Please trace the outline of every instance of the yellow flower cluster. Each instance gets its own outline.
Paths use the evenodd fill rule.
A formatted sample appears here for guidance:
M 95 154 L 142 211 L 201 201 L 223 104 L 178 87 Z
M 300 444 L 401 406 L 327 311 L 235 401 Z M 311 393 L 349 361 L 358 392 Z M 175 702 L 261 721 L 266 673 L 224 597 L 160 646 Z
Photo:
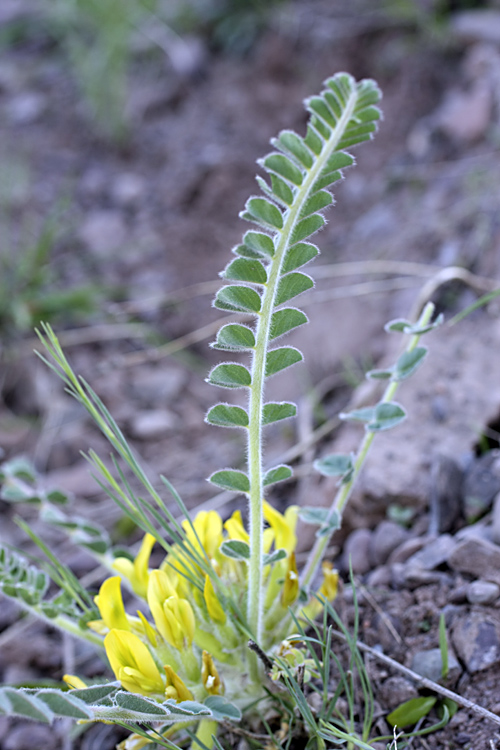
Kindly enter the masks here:
M 231 540 L 249 543 L 239 510 L 224 523 L 215 511 L 198 513 L 194 521 L 183 521 L 184 543 L 173 547 L 159 568 L 150 569 L 149 565 L 155 537 L 146 533 L 136 559 L 116 558 L 112 566 L 119 574 L 104 581 L 95 600 L 102 619 L 88 623 L 90 628 L 105 636 L 104 645 L 112 670 L 124 689 L 162 700 L 203 700 L 210 695 L 223 695 L 226 682 L 234 682 L 237 687 L 230 695 L 243 697 L 249 686 L 247 662 L 249 634 L 242 614 L 246 601 L 247 567 L 246 561 L 225 556 L 221 551 L 221 542 Z M 290 506 L 283 515 L 264 502 L 264 516 L 268 526 L 264 533 L 264 554 L 283 549 L 282 558 L 264 566 L 264 641 L 261 645 L 266 650 L 278 649 L 291 628 L 290 607 L 299 609 L 299 582 L 295 556 L 298 507 Z M 322 609 L 321 598 L 332 600 L 336 597 L 337 573 L 324 564 L 322 585 L 317 594 L 301 611 L 312 618 Z M 138 611 L 135 617 L 125 611 L 121 589 L 122 578 L 147 605 L 148 612 Z

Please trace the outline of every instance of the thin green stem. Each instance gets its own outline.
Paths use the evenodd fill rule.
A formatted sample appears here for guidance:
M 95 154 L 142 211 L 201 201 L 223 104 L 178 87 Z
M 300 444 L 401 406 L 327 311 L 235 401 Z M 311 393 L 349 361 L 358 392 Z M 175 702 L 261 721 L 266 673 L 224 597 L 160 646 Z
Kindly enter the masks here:
M 313 187 L 328 159 L 337 147 L 348 123 L 352 116 L 357 99 L 357 94 L 355 90 L 346 105 L 344 112 L 329 140 L 325 142 L 322 151 L 307 174 L 294 202 L 285 215 L 284 226 L 280 232 L 273 259 L 270 265 L 268 279 L 262 298 L 262 304 L 256 327 L 256 342 L 252 362 L 251 385 L 249 392 L 248 467 L 250 484 L 249 503 L 249 525 L 251 554 L 248 571 L 248 588 L 247 611 L 249 629 L 257 643 L 261 643 L 262 627 L 262 558 L 263 512 L 262 508 L 263 492 L 262 451 L 262 415 L 264 400 L 265 367 L 270 335 L 271 319 L 284 257 L 289 246 L 292 233 L 300 217 L 300 213 Z M 250 654 L 250 667 L 252 679 L 259 682 L 259 668 L 255 654 Z
M 332 520 L 337 513 L 341 517 L 344 509 L 351 495 L 353 488 L 366 459 L 376 433 L 370 431 L 366 431 L 357 454 L 352 475 L 350 481 L 342 484 L 339 488 L 325 520 L 325 524 Z M 331 538 L 331 534 L 317 538 L 309 556 L 303 572 L 301 584 L 307 587 L 314 578 Z M 387 387 L 380 403 L 391 402 L 399 386 L 399 381 L 391 381 Z M 424 309 L 419 320 L 419 325 L 424 326 L 430 322 L 434 311 L 434 305 L 429 302 Z M 418 344 L 421 335 L 413 335 L 406 349 L 407 353 L 413 351 Z

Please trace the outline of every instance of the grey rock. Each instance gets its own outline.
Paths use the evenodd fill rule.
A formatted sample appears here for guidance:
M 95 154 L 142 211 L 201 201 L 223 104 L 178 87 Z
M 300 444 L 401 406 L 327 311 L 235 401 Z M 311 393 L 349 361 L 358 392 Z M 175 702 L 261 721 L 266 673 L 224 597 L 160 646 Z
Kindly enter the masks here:
M 383 565 L 378 567 L 374 570 L 369 573 L 366 582 L 369 587 L 389 586 L 391 584 L 392 578 L 391 568 L 387 565 Z
M 467 42 L 489 42 L 500 44 L 500 11 L 496 10 L 481 10 L 475 10 L 465 11 L 454 14 L 451 20 L 451 29 L 455 35 L 459 40 Z
M 500 493 L 498 493 L 495 498 L 493 504 L 492 516 L 491 531 L 491 539 L 495 544 L 500 545 Z
M 455 89 L 450 91 L 435 116 L 438 127 L 451 139 L 458 143 L 473 143 L 484 137 L 492 119 L 493 101 L 493 94 L 490 84 L 483 80 L 478 80 L 466 91 Z
M 458 543 L 448 559 L 448 565 L 454 570 L 470 574 L 485 581 L 490 581 L 500 585 L 500 549 L 494 544 L 476 538 L 471 538 Z
M 484 521 L 480 521 L 468 526 L 466 526 L 459 530 L 455 535 L 455 539 L 460 542 L 470 539 L 475 539 L 491 543 L 492 541 L 491 527 Z
M 16 125 L 29 125 L 38 121 L 43 115 L 47 107 L 47 100 L 45 96 L 38 92 L 26 92 L 17 95 L 12 98 L 6 107 L 7 115 L 11 122 Z
M 443 664 L 442 663 L 441 651 L 438 647 L 433 649 L 418 651 L 414 653 L 411 664 L 411 669 L 422 676 L 427 678 L 437 683 L 447 684 L 454 683 L 458 680 L 462 671 L 454 653 L 452 649 L 448 647 L 448 673 L 447 677 L 443 678 L 442 673 Z
M 133 173 L 124 173 L 117 176 L 111 186 L 111 196 L 117 205 L 124 208 L 131 208 L 136 206 L 143 200 L 145 193 L 146 183 L 142 177 Z
M 495 583 L 487 581 L 474 581 L 467 586 L 467 591 L 466 593 L 468 601 L 472 604 L 491 604 L 500 596 L 500 586 Z
M 425 537 L 413 537 L 404 542 L 395 549 L 391 554 L 388 560 L 389 564 L 404 563 L 424 546 L 426 542 Z
M 460 518 L 462 503 L 462 493 L 463 471 L 455 461 L 447 456 L 437 455 L 433 461 L 431 471 L 430 511 L 429 532 L 435 534 L 451 531 L 455 523 Z
M 466 519 L 470 521 L 484 514 L 490 507 L 495 497 L 500 491 L 500 450 L 496 449 L 488 452 L 473 461 L 465 475 L 463 491 L 464 501 L 464 512 Z
M 154 440 L 165 436 L 172 432 L 177 426 L 177 420 L 176 416 L 166 409 L 158 409 L 156 410 L 147 410 L 139 412 L 133 417 L 129 424 L 129 431 L 132 436 L 141 440 Z
M 80 229 L 79 235 L 81 239 L 90 251 L 96 255 L 105 257 L 117 250 L 125 243 L 127 236 L 127 229 L 123 218 L 120 212 L 115 210 L 96 210 L 89 213 Z
M 414 698 L 418 697 L 418 691 L 413 683 L 401 676 L 392 676 L 385 680 L 380 686 L 377 694 L 380 701 L 386 709 L 394 709 L 398 705 Z
M 465 665 L 468 672 L 473 673 L 482 671 L 500 663 L 500 622 L 497 613 L 489 613 L 486 617 L 484 611 L 474 611 L 465 617 L 458 620 L 452 630 L 452 642 L 458 656 Z
M 371 540 L 371 557 L 372 561 L 375 566 L 383 565 L 388 559 L 390 554 L 399 546 L 411 536 L 408 531 L 398 524 L 389 520 L 384 520 L 378 526 L 373 533 Z
M 355 529 L 349 536 L 345 543 L 342 558 L 342 566 L 344 570 L 349 570 L 349 562 L 351 563 L 353 574 L 362 575 L 366 573 L 370 570 L 370 549 L 372 533 L 369 529 Z
M 456 545 L 456 542 L 452 536 L 448 534 L 442 534 L 425 545 L 421 550 L 417 552 L 408 559 L 406 564 L 408 568 L 419 568 L 427 571 L 431 571 L 447 562 L 449 557 Z

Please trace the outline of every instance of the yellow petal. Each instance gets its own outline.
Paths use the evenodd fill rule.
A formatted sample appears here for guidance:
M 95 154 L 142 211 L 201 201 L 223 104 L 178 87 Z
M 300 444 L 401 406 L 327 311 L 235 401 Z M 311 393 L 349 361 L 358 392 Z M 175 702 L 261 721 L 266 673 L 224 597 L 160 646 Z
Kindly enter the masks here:
M 145 617 L 142 612 L 141 613 L 138 609 L 137 614 L 142 624 L 145 636 L 146 636 L 150 644 L 155 648 L 157 644 L 157 639 L 155 631 L 153 627 Z
M 270 525 L 274 533 L 275 549 L 285 549 L 288 553 L 292 552 L 295 548 L 297 541 L 295 530 L 297 522 L 299 506 L 289 506 L 283 515 L 276 510 L 268 503 L 264 502 L 263 507 L 263 511 L 265 519 Z
M 294 551 L 289 556 L 287 570 L 281 596 L 281 602 L 284 607 L 289 607 L 297 600 L 299 592 L 299 578 Z
M 62 680 L 69 686 L 70 690 L 75 689 L 83 689 L 87 687 L 86 683 L 82 679 L 75 675 L 64 674 Z
M 229 539 L 233 540 L 243 541 L 249 544 L 249 536 L 244 527 L 242 519 L 241 512 L 238 510 L 233 513 L 233 515 L 225 522 L 224 527 L 228 533 Z
M 149 561 L 152 549 L 156 540 L 153 535 L 146 533 L 144 537 L 138 554 L 134 561 L 132 562 L 126 558 L 116 558 L 113 563 L 112 567 L 128 579 L 135 593 L 142 598 L 146 599 L 149 575 Z
M 193 700 L 193 696 L 182 680 L 169 665 L 164 665 L 164 669 L 166 674 L 166 683 L 165 696 L 168 698 L 174 698 L 177 702 L 189 700 Z
M 215 665 L 212 657 L 205 649 L 202 653 L 202 681 L 205 688 L 210 695 L 219 695 L 223 693 L 223 685 Z
M 223 625 L 226 623 L 226 615 L 218 599 L 214 589 L 213 584 L 208 574 L 205 579 L 204 593 L 204 597 L 210 618 L 216 623 Z
M 120 576 L 114 576 L 104 581 L 100 588 L 99 593 L 94 600 L 99 609 L 102 619 L 109 630 L 114 628 L 122 630 L 132 630 L 124 608 L 121 590 L 121 581 Z
M 198 551 L 201 545 L 210 559 L 213 558 L 222 541 L 222 521 L 219 515 L 216 511 L 201 511 L 197 515 L 192 524 L 187 520 L 181 523 L 189 541 Z
M 162 677 L 150 652 L 139 637 L 128 631 L 112 629 L 103 641 L 111 667 L 116 677 L 125 689 L 145 695 L 153 693 L 164 693 L 164 683 Z

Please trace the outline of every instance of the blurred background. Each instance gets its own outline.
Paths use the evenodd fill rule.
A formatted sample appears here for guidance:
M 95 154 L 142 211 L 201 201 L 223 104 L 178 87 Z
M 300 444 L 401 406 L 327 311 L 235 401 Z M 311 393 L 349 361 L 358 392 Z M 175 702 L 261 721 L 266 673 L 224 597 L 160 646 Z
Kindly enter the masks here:
M 80 451 L 91 447 L 106 456 L 110 451 L 80 408 L 64 395 L 62 386 L 33 355 L 35 325 L 50 321 L 75 369 L 91 382 L 155 477 L 162 473 L 172 481 L 188 506 L 234 508 L 228 495 L 215 500 L 205 477 L 222 466 L 237 466 L 245 456 L 241 437 L 203 425 L 204 412 L 221 396 L 202 380 L 217 358 L 210 348 L 221 314 L 209 307 L 221 272 L 246 226 L 237 216 L 249 194 L 255 193 L 255 160 L 269 151 L 269 139 L 284 127 L 304 133 L 306 118 L 301 99 L 320 90 L 325 77 L 341 70 L 378 80 L 383 92 L 384 120 L 374 141 L 355 152 L 359 164 L 336 190 L 337 203 L 317 241 L 323 253 L 312 271 L 318 289 L 303 302 L 312 323 L 292 341 L 304 351 L 306 362 L 270 384 L 269 398 L 300 400 L 300 418 L 269 433 L 268 458 L 299 462 L 299 481 L 276 494 L 277 506 L 312 494 L 306 476 L 320 438 L 328 441 L 334 426 L 332 419 L 388 347 L 383 323 L 415 311 L 423 285 L 451 315 L 498 286 L 500 271 L 500 3 L 496 0 L 22 0 L 0 0 L 0 445 L 5 460 L 26 454 L 34 464 L 43 484 L 75 494 L 78 511 L 98 519 L 121 541 L 132 533 L 91 476 Z M 21 543 L 22 533 L 12 524 L 13 508 L 1 500 L 0 540 Z M 484 367 L 494 372 L 500 355 L 491 344 L 483 346 Z M 491 422 L 500 402 L 485 404 L 480 418 Z M 77 554 L 72 561 L 78 574 L 88 572 L 90 562 Z M 1 628 L 14 616 L 2 600 Z M 469 347 L 471 331 L 467 330 L 455 346 Z M 464 270 L 447 278 L 441 273 L 448 265 Z M 15 681 L 10 659 L 2 680 Z M 443 410 L 443 393 L 436 393 L 435 411 Z

